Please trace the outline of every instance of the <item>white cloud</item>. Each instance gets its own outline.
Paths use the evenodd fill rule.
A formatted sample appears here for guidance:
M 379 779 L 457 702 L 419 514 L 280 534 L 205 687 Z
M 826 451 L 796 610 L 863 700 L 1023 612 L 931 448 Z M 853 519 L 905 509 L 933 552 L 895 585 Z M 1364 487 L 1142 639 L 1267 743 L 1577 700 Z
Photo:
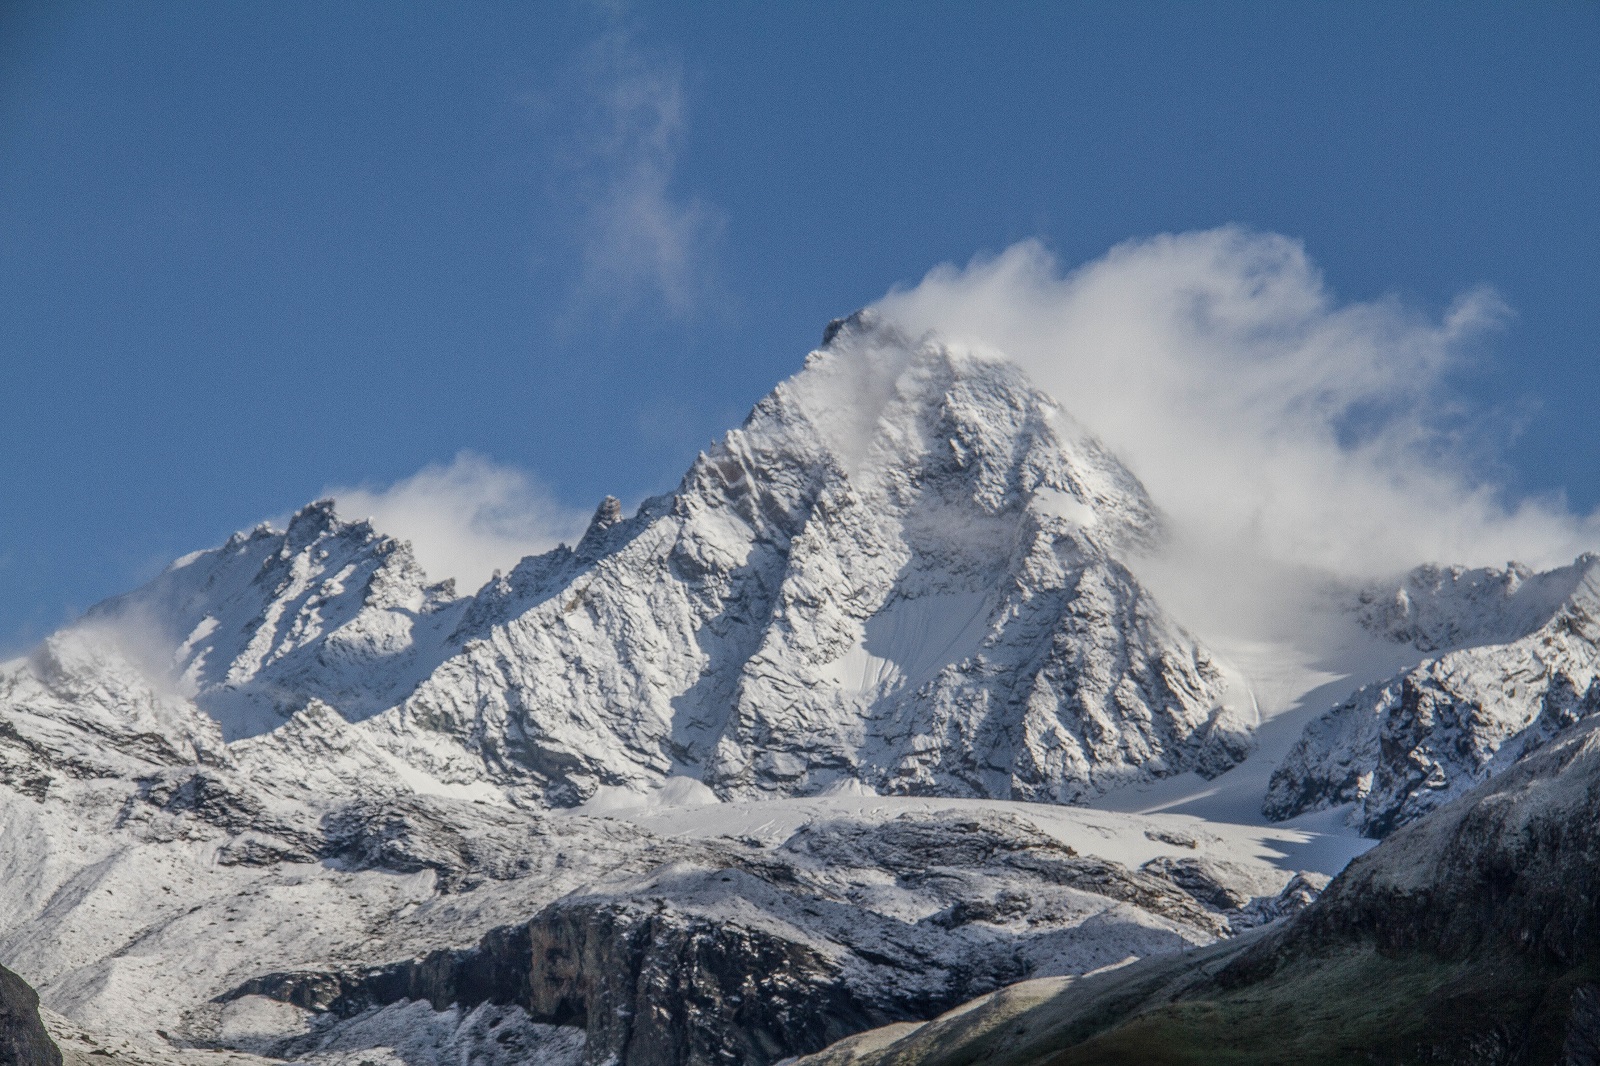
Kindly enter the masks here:
M 1445 379 L 1473 343 L 1504 319 L 1507 310 L 1488 289 L 1466 293 L 1437 321 L 1392 300 L 1338 304 L 1297 241 L 1231 228 L 1127 242 L 1096 261 L 1068 273 L 1034 241 L 960 268 L 940 266 L 913 289 L 889 293 L 877 309 L 915 334 L 931 328 L 965 347 L 1005 353 L 1125 460 L 1172 519 L 1176 538 L 1166 559 L 1150 564 L 1158 592 L 1200 626 L 1258 630 L 1278 624 L 1291 601 L 1328 579 L 1371 580 L 1425 561 L 1502 564 L 1509 559 L 1553 565 L 1599 543 L 1595 519 L 1575 516 L 1556 500 L 1507 500 L 1471 463 L 1495 443 L 1476 436 Z
M 508 570 L 524 557 L 576 539 L 582 533 L 586 516 L 562 505 L 525 473 L 463 450 L 448 464 L 431 464 L 410 477 L 382 489 L 368 485 L 327 490 L 342 517 L 353 520 L 369 518 L 378 531 L 411 543 L 419 564 L 432 579 L 455 578 L 462 593 L 476 590 L 496 569 Z
M 712 287 L 714 250 L 723 228 L 722 214 L 702 200 L 682 194 L 676 187 L 677 164 L 685 144 L 686 100 L 681 70 L 672 62 L 647 54 L 625 30 L 613 28 L 593 43 L 577 62 L 572 106 L 579 124 L 563 158 L 573 182 L 569 196 L 576 203 L 580 263 L 573 296 L 585 312 L 601 306 L 616 314 L 647 302 L 680 319 L 697 310 Z

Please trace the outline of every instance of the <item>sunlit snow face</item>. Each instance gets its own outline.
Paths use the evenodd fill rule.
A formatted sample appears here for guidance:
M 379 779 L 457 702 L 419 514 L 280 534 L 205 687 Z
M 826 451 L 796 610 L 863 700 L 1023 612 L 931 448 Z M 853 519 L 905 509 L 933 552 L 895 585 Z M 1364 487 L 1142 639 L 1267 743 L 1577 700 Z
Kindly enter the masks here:
M 1072 495 L 1059 489 L 1047 488 L 1035 493 L 1035 504 L 1043 513 L 1060 518 L 1079 527 L 1090 528 L 1096 524 L 1097 515 L 1093 507 Z

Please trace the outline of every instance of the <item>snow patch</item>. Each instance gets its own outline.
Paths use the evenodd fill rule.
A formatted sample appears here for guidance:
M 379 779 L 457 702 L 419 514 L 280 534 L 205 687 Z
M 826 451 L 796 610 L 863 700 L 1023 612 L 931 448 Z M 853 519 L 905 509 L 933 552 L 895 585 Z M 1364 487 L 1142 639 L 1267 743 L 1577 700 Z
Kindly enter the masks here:
M 592 816 L 623 812 L 669 808 L 691 808 L 717 804 L 721 802 L 714 792 L 700 780 L 677 774 L 667 778 L 657 787 L 643 790 L 622 786 L 599 786 L 589 800 L 573 809 L 573 813 Z
M 868 702 L 902 689 L 914 689 L 933 678 L 945 665 L 962 662 L 977 651 L 988 631 L 989 594 L 982 592 L 947 592 L 895 599 L 867 620 L 861 640 L 823 670 L 823 675 L 842 689 Z
M 1099 518 L 1093 507 L 1070 493 L 1054 488 L 1047 487 L 1036 491 L 1033 498 L 1036 506 L 1042 513 L 1062 519 L 1080 527 L 1087 528 L 1093 527 Z

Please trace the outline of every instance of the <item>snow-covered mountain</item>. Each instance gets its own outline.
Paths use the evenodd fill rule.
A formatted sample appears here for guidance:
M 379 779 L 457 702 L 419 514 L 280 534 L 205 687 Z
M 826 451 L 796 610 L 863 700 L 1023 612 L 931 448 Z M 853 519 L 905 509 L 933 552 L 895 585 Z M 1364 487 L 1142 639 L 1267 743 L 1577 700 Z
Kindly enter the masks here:
M 456 597 L 453 583 L 429 584 L 406 545 L 379 534 L 366 523 L 347 523 L 336 517 L 331 501 L 319 501 L 298 512 L 282 532 L 265 525 L 235 536 L 219 548 L 185 556 L 143 588 L 95 606 L 75 629 L 89 638 L 107 638 L 157 680 L 164 680 L 215 720 L 227 742 L 270 732 L 315 698 L 337 709 L 354 722 L 394 706 L 436 666 L 467 603 Z
M 1009 364 L 954 353 L 858 316 L 830 327 L 828 343 L 690 469 L 676 493 L 647 500 L 631 518 L 607 499 L 578 545 L 527 559 L 468 599 L 426 580 L 406 546 L 337 516 L 325 501 L 301 510 L 282 532 L 263 527 L 180 561 L 148 586 L 93 609 L 72 639 L 112 643 L 218 723 L 224 743 L 271 733 L 311 704 L 326 705 L 400 763 L 456 789 L 496 784 L 527 805 L 575 805 L 603 786 L 648 790 L 670 776 L 694 776 L 723 796 L 814 794 L 849 783 L 884 792 L 1074 801 L 1127 781 L 1195 769 L 1211 775 L 1247 752 L 1251 705 L 1207 652 L 1162 612 L 1121 560 L 1160 536 L 1157 513 L 1136 479 Z
M 1368 836 L 1381 836 L 1475 787 L 1535 749 L 1561 729 L 1600 710 L 1600 560 L 1585 555 L 1571 565 L 1539 574 L 1515 566 L 1507 569 L 1418 568 L 1391 594 L 1365 594 L 1358 609 L 1362 622 L 1385 638 L 1439 654 L 1400 674 L 1363 687 L 1310 724 L 1273 775 L 1264 806 L 1267 816 L 1280 819 L 1341 804 L 1355 804 L 1353 817 Z
M 1362 842 L 1312 831 L 1067 808 L 1118 789 L 1128 811 L 1155 809 L 1158 790 L 1247 792 L 1250 811 L 1300 720 L 1274 719 L 1271 753 L 1250 759 L 1257 704 L 1248 681 L 1167 616 L 1128 566 L 1163 542 L 1161 515 L 1137 479 L 1016 368 L 857 316 L 831 324 L 822 347 L 692 466 L 676 490 L 626 513 L 608 497 L 577 544 L 527 558 L 470 595 L 426 577 L 408 546 L 322 502 L 178 561 L 146 586 L 103 603 L 0 671 L 0 960 L 39 987 L 52 1029 L 74 1055 L 97 1049 L 122 1062 L 223 1066 L 290 1058 L 330 1066 L 616 1062 L 624 1066 L 773 1061 L 884 1022 L 919 1019 L 1013 980 L 1085 972 L 1228 937 L 1301 908 Z M 1415 669 L 1358 693 L 1311 726 L 1273 778 L 1267 809 L 1277 817 L 1355 802 L 1370 833 L 1430 810 L 1594 708 L 1596 563 L 1588 557 L 1561 571 L 1418 569 L 1398 587 L 1357 596 L 1348 616 Z M 1282 675 L 1339 678 L 1292 664 Z
M 110 1053 L 113 1063 L 239 1065 L 265 1055 L 335 1066 L 428 1066 L 454 1061 L 655 1064 L 770 1061 L 876 1023 L 922 1016 L 1006 981 L 1043 973 L 1072 973 L 1223 937 L 1304 904 L 1321 882 L 1293 874 L 1285 859 L 1304 834 L 1201 827 L 1192 818 L 1148 818 L 990 801 L 849 796 L 718 804 L 703 785 L 678 778 L 657 799 L 677 806 L 632 809 L 620 788 L 580 812 L 518 810 L 493 788 L 449 796 L 324 703 L 314 701 L 277 730 L 224 745 L 219 727 L 190 701 L 155 687 L 113 647 L 76 630 L 53 637 L 6 691 L 0 742 L 6 768 L 0 826 L 0 955 L 37 986 L 68 1051 Z
M 831 326 L 823 347 L 693 465 L 675 492 L 645 501 L 630 517 L 608 498 L 578 544 L 526 559 L 470 596 L 427 579 L 407 546 L 321 502 L 181 560 L 144 587 L 101 604 L 0 672 L 0 957 L 37 985 L 70 1052 L 113 1043 L 126 1061 L 216 1061 L 226 1048 L 327 1062 L 436 1061 L 458 1053 L 638 1064 L 770 1059 L 881 1021 L 918 1016 L 1015 977 L 1086 969 L 1221 937 L 1304 903 L 1317 885 L 1283 864 L 1289 835 L 1194 833 L 1191 822 L 1084 813 L 1045 824 L 1014 799 L 1067 803 L 1131 781 L 1228 768 L 1247 753 L 1254 712 L 1247 689 L 1153 602 L 1123 561 L 1160 540 L 1160 517 L 1136 479 L 1010 364 L 961 354 L 857 316 Z M 690 827 L 658 832 L 629 812 L 646 799 L 694 803 Z M 522 973 L 535 947 L 553 960 L 514 995 L 483 974 Z M 692 985 L 698 1014 L 669 1008 Z

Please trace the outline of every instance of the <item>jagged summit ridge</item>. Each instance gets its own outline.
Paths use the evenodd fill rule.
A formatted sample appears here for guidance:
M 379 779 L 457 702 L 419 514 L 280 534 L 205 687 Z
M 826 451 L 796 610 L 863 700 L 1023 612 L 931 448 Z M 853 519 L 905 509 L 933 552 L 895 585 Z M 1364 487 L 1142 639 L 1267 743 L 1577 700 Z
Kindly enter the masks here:
M 104 602 L 89 611 L 79 629 L 99 630 L 215 718 L 228 741 L 272 730 L 314 698 L 336 707 L 349 719 L 362 719 L 394 705 L 428 669 L 461 609 L 452 583 L 430 584 L 406 545 L 374 531 L 368 522 L 342 522 L 327 499 L 300 510 L 281 532 L 264 525 L 236 535 L 219 548 L 185 557 L 138 591 Z
M 1425 565 L 1414 568 L 1394 587 L 1373 586 L 1359 592 L 1355 609 L 1358 622 L 1365 629 L 1390 641 L 1411 645 L 1424 652 L 1443 652 L 1474 645 L 1510 643 L 1542 627 L 1577 591 L 1595 557 L 1585 554 L 1570 566 L 1539 572 L 1513 561 L 1504 568 Z
M 1600 558 L 1586 553 L 1569 566 L 1539 573 L 1514 565 L 1505 569 L 1417 568 L 1392 594 L 1366 598 L 1358 611 L 1375 631 L 1397 641 L 1441 653 L 1398 675 L 1362 688 L 1310 724 L 1272 776 L 1264 807 L 1267 817 L 1280 819 L 1341 804 L 1354 804 L 1352 819 L 1366 835 L 1378 837 L 1431 811 L 1501 771 L 1566 727 L 1600 709 Z
M 296 715 L 331 709 L 395 765 L 454 788 L 494 784 L 524 803 L 572 805 L 604 785 L 647 789 L 676 774 L 700 779 L 724 796 L 808 794 L 849 784 L 874 790 L 1073 801 L 1126 781 L 1191 769 L 1218 773 L 1246 752 L 1250 725 L 1210 655 L 1163 613 L 1120 560 L 1160 537 L 1160 518 L 1139 481 L 1010 364 L 954 351 L 932 338 L 914 342 L 864 314 L 830 326 L 826 343 L 717 444 L 696 458 L 675 492 L 646 500 L 631 516 L 608 497 L 577 544 L 526 559 L 468 598 L 426 580 L 406 545 L 313 503 L 280 531 L 262 527 L 177 563 L 148 586 L 96 608 L 80 629 L 150 635 L 176 692 L 218 723 L 227 742 L 274 731 Z

